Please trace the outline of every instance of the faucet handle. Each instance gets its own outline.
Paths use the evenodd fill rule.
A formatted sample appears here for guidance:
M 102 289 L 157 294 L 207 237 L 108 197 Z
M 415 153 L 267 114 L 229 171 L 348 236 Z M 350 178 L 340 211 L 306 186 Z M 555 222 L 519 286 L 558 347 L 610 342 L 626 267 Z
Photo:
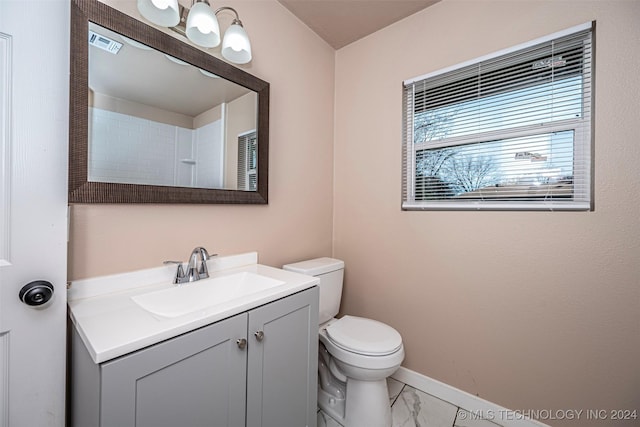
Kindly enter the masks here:
M 162 263 L 166 265 L 169 264 L 177 264 L 177 268 L 173 283 L 178 284 L 183 283 L 185 277 L 185 273 L 183 267 L 183 263 L 180 261 L 167 260 Z

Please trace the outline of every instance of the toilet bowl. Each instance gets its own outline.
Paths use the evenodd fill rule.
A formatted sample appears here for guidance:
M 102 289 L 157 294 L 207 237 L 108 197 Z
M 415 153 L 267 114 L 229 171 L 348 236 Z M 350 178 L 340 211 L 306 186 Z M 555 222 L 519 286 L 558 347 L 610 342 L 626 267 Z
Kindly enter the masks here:
M 318 381 L 318 404 L 321 409 L 345 427 L 391 427 L 391 415 L 386 378 L 397 370 L 404 358 L 404 349 L 401 336 L 395 329 L 379 321 L 360 317 L 346 315 L 341 318 L 334 317 L 338 312 L 341 297 L 344 262 L 330 258 L 321 258 L 293 264 L 285 265 L 283 269 L 320 277 L 320 309 Z

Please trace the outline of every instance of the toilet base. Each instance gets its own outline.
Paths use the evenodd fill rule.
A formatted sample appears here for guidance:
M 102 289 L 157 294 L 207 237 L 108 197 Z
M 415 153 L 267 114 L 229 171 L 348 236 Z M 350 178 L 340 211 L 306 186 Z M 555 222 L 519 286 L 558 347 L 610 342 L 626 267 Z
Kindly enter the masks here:
M 318 387 L 318 405 L 321 410 L 345 427 L 392 427 L 391 411 L 386 379 L 371 381 L 362 381 L 349 378 L 347 382 L 347 388 L 346 399 L 337 398 Z
M 387 385 L 386 378 L 380 380 L 370 381 L 364 381 L 348 378 L 347 385 L 345 416 L 345 427 L 391 427 L 392 423 L 391 414 L 391 410 Z
M 324 412 L 332 418 L 340 423 L 340 424 L 345 425 L 345 398 L 338 398 L 325 391 L 319 386 L 318 389 L 318 407 Z

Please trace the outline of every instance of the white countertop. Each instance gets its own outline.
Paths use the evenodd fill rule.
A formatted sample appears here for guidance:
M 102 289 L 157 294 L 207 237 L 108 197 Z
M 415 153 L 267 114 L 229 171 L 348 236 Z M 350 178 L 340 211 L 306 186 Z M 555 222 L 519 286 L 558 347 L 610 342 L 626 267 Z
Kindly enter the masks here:
M 155 315 L 143 309 L 130 298 L 135 296 L 175 286 L 172 282 L 176 266 L 157 268 L 72 282 L 68 292 L 68 302 L 70 317 L 94 362 L 101 363 L 232 316 L 320 284 L 318 278 L 257 264 L 257 252 L 238 255 L 212 258 L 208 263 L 210 279 L 201 279 L 202 283 L 217 277 L 243 272 L 250 272 L 282 281 L 283 285 L 253 294 L 246 298 L 212 306 L 206 309 L 171 318 Z

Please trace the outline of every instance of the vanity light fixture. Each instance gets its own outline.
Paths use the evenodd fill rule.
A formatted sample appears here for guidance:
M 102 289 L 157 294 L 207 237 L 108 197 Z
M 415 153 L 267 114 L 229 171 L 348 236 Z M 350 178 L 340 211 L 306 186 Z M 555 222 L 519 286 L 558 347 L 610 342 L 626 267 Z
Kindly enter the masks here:
M 192 0 L 191 10 L 179 4 L 177 0 L 138 0 L 137 3 L 139 11 L 144 18 L 157 25 L 167 27 L 185 36 L 196 45 L 207 48 L 217 47 L 220 43 L 220 30 L 217 15 L 222 11 L 228 10 L 234 13 L 235 17 L 226 31 L 222 40 L 222 47 L 221 52 L 223 57 L 231 62 L 238 64 L 248 63 L 252 58 L 250 41 L 236 10 L 230 7 L 224 6 L 219 8 L 214 12 L 210 5 L 208 0 Z

